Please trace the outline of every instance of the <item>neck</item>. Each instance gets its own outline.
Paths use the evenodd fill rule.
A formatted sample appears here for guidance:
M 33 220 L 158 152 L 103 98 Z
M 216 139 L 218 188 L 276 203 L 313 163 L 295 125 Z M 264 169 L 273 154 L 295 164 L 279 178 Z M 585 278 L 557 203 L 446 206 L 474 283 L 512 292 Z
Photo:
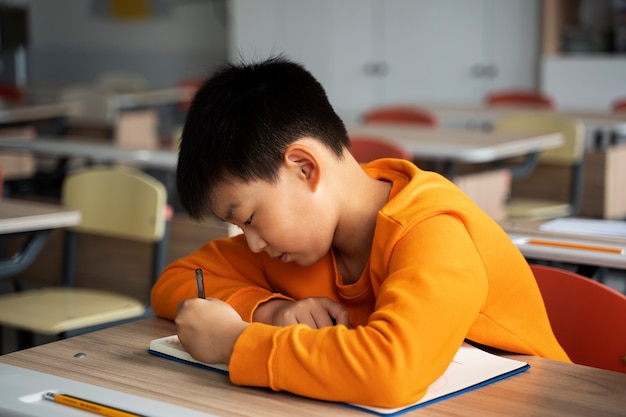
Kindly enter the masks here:
M 333 243 L 338 266 L 343 278 L 344 283 L 357 282 L 369 258 L 375 229 L 378 212 L 388 201 L 391 184 L 371 178 L 358 167 L 362 175 L 358 175 L 354 184 L 350 188 L 345 190 L 344 208 L 338 225 Z

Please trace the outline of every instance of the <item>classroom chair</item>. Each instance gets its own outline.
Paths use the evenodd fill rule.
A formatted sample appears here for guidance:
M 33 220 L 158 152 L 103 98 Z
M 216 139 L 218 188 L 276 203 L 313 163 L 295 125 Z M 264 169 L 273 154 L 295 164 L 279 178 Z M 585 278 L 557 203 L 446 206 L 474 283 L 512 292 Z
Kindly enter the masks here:
M 411 152 L 400 145 L 385 140 L 377 137 L 369 136 L 350 136 L 351 147 L 350 152 L 359 163 L 364 164 L 373 160 L 383 158 L 395 158 L 412 160 L 412 156 Z
M 625 97 L 621 97 L 614 100 L 611 104 L 611 110 L 614 112 L 626 112 L 626 95 Z
M 141 171 L 126 168 L 92 167 L 69 174 L 64 181 L 62 191 L 62 204 L 81 211 L 81 221 L 79 225 L 66 231 L 64 246 L 64 272 L 61 286 L 26 290 L 0 295 L 0 325 L 21 330 L 19 342 L 22 348 L 31 345 L 34 333 L 64 338 L 68 332 L 81 332 L 97 327 L 104 327 L 120 321 L 139 318 L 147 313 L 147 306 L 142 302 L 128 296 L 107 291 L 74 286 L 76 279 L 76 266 L 79 235 L 87 234 L 149 243 L 153 245 L 153 263 L 149 279 L 151 284 L 155 282 L 166 261 L 169 217 L 165 185 Z
M 187 93 L 187 98 L 180 103 L 180 107 L 183 113 L 187 113 L 198 90 L 199 90 L 206 80 L 206 77 L 192 77 L 181 80 L 180 85 Z
M 596 281 L 566 270 L 542 265 L 530 265 L 539 286 L 555 336 L 570 358 L 575 363 L 619 372 L 626 373 L 626 333 L 623 321 L 626 316 L 626 296 L 607 286 Z
M 533 134 L 559 132 L 563 133 L 564 143 L 560 147 L 543 151 L 539 154 L 537 164 L 521 178 L 514 176 L 511 186 L 511 198 L 507 206 L 508 217 L 513 219 L 520 218 L 547 219 L 577 214 L 580 208 L 583 185 L 583 167 L 585 151 L 584 147 L 585 137 L 583 124 L 578 120 L 554 114 L 524 112 L 505 115 L 495 122 L 493 129 L 497 132 L 524 132 Z M 509 160 L 511 167 L 519 166 L 520 158 Z M 554 195 L 564 189 L 560 200 Z M 563 177 L 565 173 L 565 184 Z
M 489 92 L 485 98 L 485 103 L 488 107 L 501 106 L 542 108 L 549 109 L 554 109 L 556 106 L 553 98 L 543 93 L 537 91 L 522 89 L 503 89 Z
M 0 100 L 5 101 L 11 103 L 20 103 L 26 101 L 26 94 L 25 90 L 21 87 L 13 84 L 5 83 L 0 83 Z
M 415 125 L 434 128 L 439 126 L 439 121 L 436 115 L 425 109 L 415 106 L 403 105 L 391 106 L 382 106 L 374 108 L 364 114 L 363 119 L 364 123 L 398 123 Z

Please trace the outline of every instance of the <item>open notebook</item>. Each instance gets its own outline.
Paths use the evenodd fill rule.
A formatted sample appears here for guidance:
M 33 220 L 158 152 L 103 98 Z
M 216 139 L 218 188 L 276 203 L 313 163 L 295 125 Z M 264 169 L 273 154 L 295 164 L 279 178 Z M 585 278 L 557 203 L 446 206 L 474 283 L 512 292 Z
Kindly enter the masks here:
M 466 343 L 462 344 L 445 373 L 430 386 L 424 397 L 417 402 L 400 408 L 384 408 L 353 404 L 344 404 L 350 407 L 380 415 L 388 416 L 400 414 L 482 386 L 521 372 L 529 368 L 528 364 L 524 362 L 499 356 L 487 352 Z M 152 340 L 148 352 L 156 355 L 175 360 L 227 374 L 228 366 L 224 364 L 206 364 L 193 359 L 184 349 L 175 335 Z

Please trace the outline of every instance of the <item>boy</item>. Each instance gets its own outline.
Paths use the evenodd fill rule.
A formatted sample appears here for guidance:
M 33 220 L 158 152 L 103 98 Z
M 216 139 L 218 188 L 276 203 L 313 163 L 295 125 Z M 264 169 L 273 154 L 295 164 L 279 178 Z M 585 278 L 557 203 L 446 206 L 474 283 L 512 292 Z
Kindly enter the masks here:
M 539 290 L 525 260 L 502 229 L 448 180 L 436 173 L 422 171 L 409 161 L 385 159 L 361 167 L 349 153 L 349 140 L 344 125 L 332 109 L 320 84 L 303 67 L 279 57 L 255 64 L 230 65 L 217 72 L 199 90 L 188 113 L 180 147 L 177 182 L 182 204 L 191 217 L 198 220 L 213 214 L 240 227 L 244 235 L 211 241 L 198 251 L 167 266 L 152 292 L 152 306 L 158 316 L 175 320 L 180 340 L 192 356 L 207 363 L 228 363 L 232 383 L 287 391 L 319 399 L 392 407 L 415 403 L 445 370 L 464 339 L 510 351 L 569 361 L 551 331 Z M 208 299 L 196 298 L 195 269 L 202 267 Z

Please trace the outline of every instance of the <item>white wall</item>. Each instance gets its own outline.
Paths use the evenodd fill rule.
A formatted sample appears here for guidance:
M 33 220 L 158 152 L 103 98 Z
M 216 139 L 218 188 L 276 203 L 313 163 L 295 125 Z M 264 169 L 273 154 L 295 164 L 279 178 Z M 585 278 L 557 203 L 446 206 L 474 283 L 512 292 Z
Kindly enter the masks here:
M 554 97 L 559 108 L 583 111 L 587 110 L 596 111 L 611 111 L 611 103 L 618 98 L 626 97 L 626 58 L 622 55 L 603 55 L 595 56 L 589 56 L 549 57 L 544 59 L 542 63 L 542 90 Z
M 153 2 L 172 7 L 145 20 L 124 20 L 116 19 L 102 12 L 110 2 L 106 0 L 24 0 L 12 2 L 29 6 L 31 43 L 28 49 L 28 61 L 29 81 L 34 84 L 62 84 L 94 81 L 102 72 L 115 71 L 126 71 L 138 73 L 144 76 L 151 86 L 164 86 L 176 84 L 183 78 L 207 73 L 214 65 L 224 62 L 226 55 L 225 0 L 178 0 Z

